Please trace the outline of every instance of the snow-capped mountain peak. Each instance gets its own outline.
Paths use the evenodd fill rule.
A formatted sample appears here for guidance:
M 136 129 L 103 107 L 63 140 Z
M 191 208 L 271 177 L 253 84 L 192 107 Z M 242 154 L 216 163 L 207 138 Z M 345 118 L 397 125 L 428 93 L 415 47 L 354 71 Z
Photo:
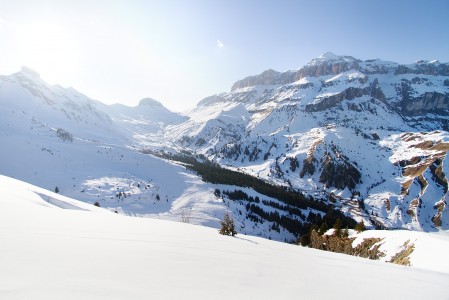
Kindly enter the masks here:
M 351 56 L 345 56 L 337 55 L 331 52 L 325 52 L 318 57 L 311 60 L 308 64 L 309 65 L 314 65 L 326 63 L 329 64 L 345 62 L 351 62 L 358 61 L 358 60 Z
M 337 60 L 341 59 L 341 56 L 335 55 L 334 53 L 330 52 L 326 52 L 322 54 L 318 57 L 325 60 Z
M 158 101 L 151 98 L 144 98 L 142 99 L 141 99 L 138 105 L 141 106 L 159 107 L 160 107 L 164 106 Z
M 21 73 L 30 77 L 35 78 L 40 78 L 40 74 L 34 70 L 28 67 L 24 66 L 22 66 L 21 70 L 20 74 Z

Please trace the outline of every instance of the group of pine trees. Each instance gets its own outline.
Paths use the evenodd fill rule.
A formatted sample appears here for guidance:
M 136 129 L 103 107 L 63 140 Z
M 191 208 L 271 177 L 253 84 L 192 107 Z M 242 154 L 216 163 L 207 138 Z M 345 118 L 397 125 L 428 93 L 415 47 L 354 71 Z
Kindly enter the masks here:
M 143 150 L 144 153 L 152 154 L 163 158 L 183 162 L 187 168 L 192 170 L 202 177 L 204 181 L 217 184 L 231 185 L 250 188 L 265 196 L 279 200 L 282 204 L 249 196 L 241 190 L 229 191 L 222 191 L 231 201 L 246 201 L 247 217 L 254 221 L 267 221 L 272 222 L 281 226 L 296 236 L 301 236 L 309 233 L 312 228 L 324 226 L 333 227 L 339 218 L 343 227 L 354 228 L 356 222 L 351 218 L 347 216 L 327 202 L 320 200 L 316 200 L 310 196 L 306 196 L 300 192 L 287 187 L 277 186 L 250 175 L 223 168 L 219 165 L 209 161 L 204 156 L 196 157 L 188 153 L 182 153 L 176 154 L 156 152 L 149 150 Z M 282 214 L 271 212 L 267 212 L 259 205 L 261 200 L 264 205 L 288 212 L 288 214 Z M 301 211 L 303 210 L 309 210 L 307 218 Z M 215 194 L 220 197 L 221 192 L 216 189 Z M 316 211 L 316 213 L 310 212 L 310 210 Z
M 308 233 L 311 228 L 326 226 L 328 229 L 328 224 L 333 227 L 336 222 L 340 222 L 344 226 L 352 228 L 356 225 L 354 220 L 346 216 L 342 212 L 333 209 L 329 209 L 325 212 L 316 212 L 308 211 L 307 218 L 301 209 L 277 202 L 263 199 L 262 200 L 257 196 L 255 197 L 247 195 L 244 191 L 240 190 L 229 191 L 225 190 L 221 192 L 219 189 L 215 189 L 215 196 L 225 196 L 232 201 L 246 202 L 245 206 L 247 213 L 247 218 L 252 221 L 262 223 L 266 221 L 271 222 L 278 229 L 280 225 L 286 230 L 296 236 L 300 236 Z M 261 204 L 277 209 L 275 210 L 265 210 Z M 279 213 L 283 211 L 284 213 Z

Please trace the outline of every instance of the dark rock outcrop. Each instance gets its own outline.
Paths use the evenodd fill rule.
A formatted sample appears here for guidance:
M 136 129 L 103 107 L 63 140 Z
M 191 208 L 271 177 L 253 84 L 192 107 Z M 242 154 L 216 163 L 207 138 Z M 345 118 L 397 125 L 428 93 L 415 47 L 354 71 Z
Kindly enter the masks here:
M 308 112 L 314 112 L 323 111 L 328 109 L 334 107 L 340 103 L 345 100 L 352 100 L 363 96 L 368 95 L 372 97 L 381 101 L 385 101 L 385 96 L 382 91 L 380 87 L 377 78 L 371 85 L 365 88 L 360 88 L 350 87 L 346 89 L 340 93 L 322 99 L 319 103 L 306 105 L 305 110 Z
M 429 113 L 435 113 L 441 115 L 449 115 L 449 95 L 436 92 L 427 92 L 422 95 L 416 98 L 412 98 L 406 93 L 403 94 L 403 99 L 400 104 L 401 112 L 402 114 L 411 116 L 418 115 L 423 115 Z

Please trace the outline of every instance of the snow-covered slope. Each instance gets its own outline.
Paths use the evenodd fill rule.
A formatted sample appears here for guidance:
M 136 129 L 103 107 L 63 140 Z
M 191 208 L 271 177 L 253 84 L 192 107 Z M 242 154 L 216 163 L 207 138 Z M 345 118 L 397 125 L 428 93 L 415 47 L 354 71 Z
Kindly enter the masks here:
M 224 204 L 213 195 L 213 188 L 204 184 L 198 177 L 186 171 L 185 168 L 139 152 L 141 144 L 159 146 L 163 143 L 164 127 L 184 120 L 186 118 L 169 111 L 156 101 L 151 99 L 143 99 L 137 107 L 128 107 L 121 105 L 108 106 L 91 99 L 71 89 L 48 85 L 34 71 L 24 68 L 21 72 L 0 78 L 0 137 L 2 141 L 0 149 L 0 174 L 24 180 L 50 190 L 58 189 L 59 193 L 91 203 L 97 202 L 101 205 L 123 213 L 141 215 L 148 215 L 179 220 L 182 209 L 191 209 L 198 206 L 203 201 L 208 203 L 206 212 L 197 208 L 192 215 L 192 222 L 216 227 L 225 209 Z M 198 203 L 192 203 L 193 193 L 197 196 Z
M 271 70 L 237 81 L 229 92 L 206 98 L 189 114 L 191 118 L 185 123 L 167 128 L 166 137 L 186 149 L 227 166 L 267 180 L 334 201 L 355 218 L 380 227 L 405 228 L 429 231 L 449 228 L 449 209 L 447 205 L 447 166 L 449 106 L 449 64 L 436 61 L 421 61 L 408 65 L 402 65 L 377 59 L 362 61 L 350 56 L 340 56 L 326 52 L 297 71 L 279 72 Z
M 125 217 L 42 189 L 4 176 L 0 176 L 0 238 L 1 242 L 0 269 L 0 299 L 171 299 L 272 299 L 301 297 L 307 299 L 335 299 L 336 295 L 349 299 L 421 299 L 426 298 L 445 299 L 449 293 L 448 285 L 449 275 L 447 268 L 442 273 L 422 265 L 418 268 L 401 266 L 269 241 L 264 239 L 239 235 L 235 238 L 219 235 L 215 229 L 154 219 Z M 437 260 L 445 260 L 431 253 L 425 254 Z M 442 235 L 441 242 L 447 245 L 448 239 Z
M 0 149 L 0 174 L 10 176 L 92 204 L 98 202 L 101 206 L 123 214 L 188 222 L 217 228 L 227 206 L 235 213 L 238 232 L 284 241 L 296 240 L 297 235 L 282 228 L 271 232 L 272 223 L 258 224 L 246 219 L 245 206 L 238 203 L 228 203 L 214 194 L 215 189 L 231 191 L 239 187 L 204 183 L 201 178 L 181 165 L 145 154 L 140 151 L 142 147 L 165 148 L 164 132 L 167 125 L 174 126 L 187 118 L 167 110 L 155 100 L 144 98 L 136 108 L 117 105 L 108 106 L 93 100 L 71 89 L 48 85 L 33 71 L 24 68 L 22 72 L 0 78 L 0 138 L 2 142 Z M 270 199 L 249 189 L 244 189 L 249 195 Z

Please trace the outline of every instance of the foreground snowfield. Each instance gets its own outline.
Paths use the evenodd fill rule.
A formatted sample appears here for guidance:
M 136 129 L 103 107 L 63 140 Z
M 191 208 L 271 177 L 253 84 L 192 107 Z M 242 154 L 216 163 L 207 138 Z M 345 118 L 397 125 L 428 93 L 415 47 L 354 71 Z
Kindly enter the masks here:
M 280 243 L 254 237 L 239 235 L 235 238 L 219 235 L 215 229 L 156 219 L 126 217 L 68 198 L 4 176 L 0 176 L 0 289 L 0 299 L 250 299 L 279 299 L 286 298 L 319 299 L 343 298 L 348 299 L 422 299 L 429 296 L 435 299 L 449 299 L 449 271 L 439 272 L 411 267 L 405 267 Z M 442 243 L 447 241 L 446 236 L 442 235 Z M 430 253 L 427 259 L 434 259 Z

